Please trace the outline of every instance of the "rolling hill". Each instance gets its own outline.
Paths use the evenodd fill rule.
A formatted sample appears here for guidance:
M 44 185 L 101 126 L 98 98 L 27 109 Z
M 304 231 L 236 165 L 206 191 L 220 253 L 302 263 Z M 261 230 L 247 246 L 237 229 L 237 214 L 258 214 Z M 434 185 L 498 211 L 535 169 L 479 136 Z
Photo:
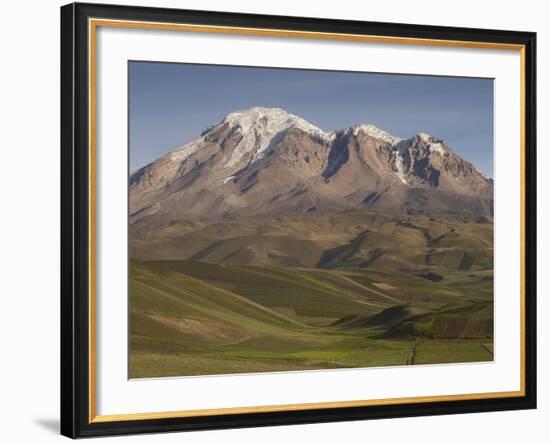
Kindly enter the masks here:
M 459 272 L 446 272 L 444 283 L 435 283 L 418 276 L 401 274 L 397 279 L 387 272 L 355 270 L 288 269 L 246 266 L 229 266 L 191 261 L 134 261 L 131 266 L 130 377 L 173 376 L 238 372 L 275 371 L 402 365 L 408 365 L 411 348 L 415 347 L 416 364 L 424 358 L 431 363 L 484 361 L 492 359 L 492 298 L 488 284 L 484 282 L 488 272 L 475 272 L 464 276 Z M 474 284 L 480 285 L 480 290 L 473 292 L 468 289 Z

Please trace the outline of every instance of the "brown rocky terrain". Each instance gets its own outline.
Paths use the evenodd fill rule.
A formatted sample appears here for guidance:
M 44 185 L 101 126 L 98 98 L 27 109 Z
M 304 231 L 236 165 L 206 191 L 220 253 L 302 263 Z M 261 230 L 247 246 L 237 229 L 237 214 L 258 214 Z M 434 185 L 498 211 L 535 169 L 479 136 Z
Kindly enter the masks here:
M 177 220 L 211 221 L 251 216 L 272 216 L 366 208 L 385 212 L 409 214 L 418 213 L 447 213 L 492 216 L 493 182 L 484 176 L 470 163 L 458 156 L 442 141 L 421 132 L 408 139 L 395 137 L 371 125 L 360 125 L 327 133 L 304 120 L 281 109 L 254 108 L 243 111 L 231 113 L 219 123 L 208 128 L 195 140 L 168 153 L 154 162 L 134 172 L 130 177 L 130 223 L 156 224 Z

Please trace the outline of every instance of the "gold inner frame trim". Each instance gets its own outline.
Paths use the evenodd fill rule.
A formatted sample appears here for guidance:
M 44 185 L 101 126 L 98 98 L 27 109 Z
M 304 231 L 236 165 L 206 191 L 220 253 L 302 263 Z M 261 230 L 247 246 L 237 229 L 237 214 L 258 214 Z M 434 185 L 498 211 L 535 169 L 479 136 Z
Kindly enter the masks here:
M 89 423 L 225 415 L 235 415 L 251 413 L 326 409 L 435 402 L 522 397 L 525 396 L 525 296 L 525 147 L 525 127 L 526 90 L 525 77 L 525 45 L 513 44 L 451 40 L 352 34 L 240 27 L 133 21 L 89 18 L 88 22 L 89 50 L 88 60 L 89 68 L 88 88 L 89 98 L 89 230 L 89 361 L 88 373 L 89 377 Z M 97 30 L 99 26 L 108 27 L 226 34 L 315 39 L 394 44 L 401 44 L 518 51 L 520 55 L 520 155 L 521 181 L 520 185 L 521 201 L 520 280 L 520 390 L 514 391 L 460 394 L 326 402 L 222 408 L 102 415 L 96 415 L 96 210 L 96 42 Z

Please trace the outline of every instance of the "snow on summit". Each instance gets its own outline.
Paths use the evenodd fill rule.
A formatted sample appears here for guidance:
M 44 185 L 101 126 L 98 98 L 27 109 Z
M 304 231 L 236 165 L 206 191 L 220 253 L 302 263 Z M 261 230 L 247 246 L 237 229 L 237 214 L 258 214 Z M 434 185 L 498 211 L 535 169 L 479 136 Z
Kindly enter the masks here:
M 440 153 L 438 154 L 443 155 L 447 152 L 443 144 L 438 140 L 437 140 L 432 136 L 428 134 L 423 132 L 419 132 L 417 135 L 421 140 L 428 144 L 430 151 Z
M 356 136 L 359 132 L 363 132 L 366 135 L 379 139 L 394 145 L 398 143 L 404 139 L 399 137 L 394 136 L 375 126 L 371 124 L 361 124 L 353 126 L 353 131 Z
M 472 164 L 461 158 L 441 139 L 421 132 L 405 139 L 394 136 L 371 124 L 361 124 L 326 132 L 302 118 L 279 108 L 254 107 L 249 109 L 232 112 L 208 127 L 194 140 L 182 145 L 133 173 L 131 180 L 132 191 L 139 195 L 139 204 L 133 205 L 133 213 L 141 213 L 145 216 L 159 213 L 158 199 L 165 201 L 165 214 L 184 206 L 182 200 L 200 217 L 223 216 L 239 211 L 243 213 L 274 210 L 309 211 L 313 206 L 321 209 L 335 207 L 364 207 L 370 195 L 387 194 L 376 199 L 385 198 L 389 208 L 395 204 L 428 207 L 430 198 L 425 203 L 416 197 L 417 193 L 406 191 L 405 187 L 434 190 L 476 198 L 476 202 L 469 201 L 464 207 L 468 209 L 473 204 L 482 204 L 481 210 L 488 211 L 490 206 L 479 202 L 480 191 L 490 199 L 493 182 L 482 176 Z M 453 211 L 458 200 L 453 197 L 449 202 Z M 436 197 L 434 204 L 439 207 L 441 201 Z
M 181 162 L 196 152 L 200 147 L 205 135 L 226 124 L 232 127 L 237 127 L 244 137 L 235 148 L 232 156 L 225 165 L 226 168 L 233 167 L 247 154 L 252 154 L 251 163 L 264 157 L 267 153 L 275 138 L 290 128 L 295 127 L 321 138 L 331 138 L 329 134 L 298 116 L 291 114 L 279 108 L 254 107 L 244 110 L 231 112 L 219 123 L 207 128 L 199 138 L 175 149 L 171 154 L 172 160 Z
M 270 150 L 284 135 L 291 128 L 297 128 L 329 143 L 333 141 L 338 133 L 354 134 L 356 137 L 360 132 L 364 135 L 378 139 L 391 145 L 394 150 L 392 157 L 392 167 L 396 175 L 403 184 L 408 184 L 405 171 L 405 159 L 414 139 L 420 140 L 428 146 L 430 152 L 435 152 L 442 156 L 447 155 L 448 149 L 441 141 L 426 133 L 421 132 L 410 138 L 406 139 L 392 135 L 374 125 L 365 123 L 342 129 L 326 132 L 302 118 L 279 108 L 253 107 L 247 109 L 235 111 L 228 114 L 220 122 L 205 129 L 199 138 L 176 149 L 170 153 L 171 160 L 177 163 L 181 163 L 194 154 L 200 149 L 209 133 L 217 130 L 227 125 L 240 133 L 242 137 L 223 166 L 224 169 L 233 169 L 248 166 L 264 158 L 269 154 Z M 231 181 L 234 177 L 230 176 L 225 179 L 224 183 Z M 246 159 L 246 164 L 241 163 Z
M 253 129 L 262 130 L 265 132 L 275 132 L 287 129 L 291 127 L 297 127 L 305 131 L 324 134 L 324 131 L 303 119 L 280 108 L 253 107 L 245 110 L 232 112 L 226 116 L 222 123 L 227 123 L 231 125 L 238 125 L 245 133 Z
M 332 141 L 337 131 L 326 132 L 302 118 L 279 108 L 253 107 L 248 109 L 231 112 L 220 122 L 207 128 L 199 138 L 178 148 L 171 152 L 171 158 L 175 161 L 183 161 L 196 152 L 200 147 L 206 135 L 226 124 L 237 129 L 243 136 L 230 158 L 223 167 L 228 168 L 234 167 L 247 155 L 251 156 L 250 164 L 265 157 L 276 140 L 289 129 L 294 127 L 327 141 Z M 355 135 L 362 131 L 365 135 L 380 139 L 394 145 L 404 140 L 400 137 L 394 136 L 371 124 L 358 124 L 347 130 L 352 130 Z
M 243 156 L 250 153 L 252 157 L 251 163 L 265 157 L 272 145 L 272 141 L 278 136 L 290 128 L 295 127 L 304 131 L 322 138 L 330 137 L 327 133 L 298 116 L 289 113 L 279 108 L 254 107 L 250 109 L 229 113 L 219 125 L 227 124 L 238 127 L 238 128 L 244 136 L 235 149 L 231 157 L 224 167 L 229 168 L 239 163 Z

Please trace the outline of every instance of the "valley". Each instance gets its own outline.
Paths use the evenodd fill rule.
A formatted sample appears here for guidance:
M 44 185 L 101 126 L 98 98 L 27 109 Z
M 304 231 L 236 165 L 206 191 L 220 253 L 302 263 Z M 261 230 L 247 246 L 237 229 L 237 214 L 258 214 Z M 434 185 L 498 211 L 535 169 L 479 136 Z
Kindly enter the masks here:
M 256 218 L 207 224 L 171 223 L 156 230 L 139 230 L 134 226 L 130 282 L 131 377 L 149 377 L 403 365 L 411 364 L 489 361 L 493 359 L 492 224 L 445 215 L 394 217 L 367 211 L 349 211 L 342 213 L 291 216 L 271 219 Z

